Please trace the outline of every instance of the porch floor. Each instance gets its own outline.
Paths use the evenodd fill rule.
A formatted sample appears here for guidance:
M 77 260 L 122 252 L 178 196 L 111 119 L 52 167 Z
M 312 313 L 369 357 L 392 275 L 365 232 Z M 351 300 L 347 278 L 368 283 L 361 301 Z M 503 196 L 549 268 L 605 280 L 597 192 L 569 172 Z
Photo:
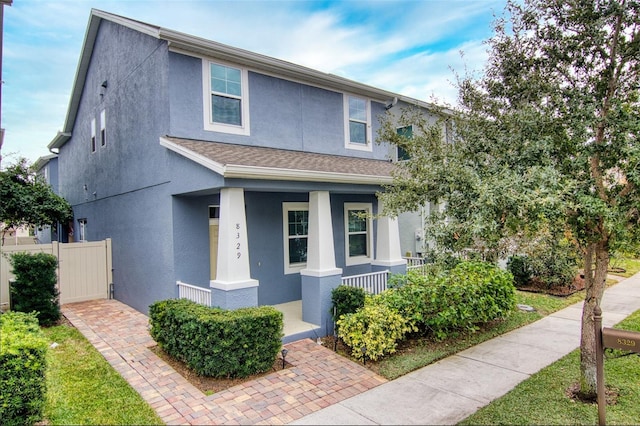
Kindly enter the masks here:
M 283 319 L 284 325 L 283 330 L 285 337 L 312 331 L 317 330 L 320 326 L 305 322 L 302 319 L 302 303 L 301 299 L 296 301 L 289 302 L 281 304 L 272 305 L 274 308 L 283 313 Z

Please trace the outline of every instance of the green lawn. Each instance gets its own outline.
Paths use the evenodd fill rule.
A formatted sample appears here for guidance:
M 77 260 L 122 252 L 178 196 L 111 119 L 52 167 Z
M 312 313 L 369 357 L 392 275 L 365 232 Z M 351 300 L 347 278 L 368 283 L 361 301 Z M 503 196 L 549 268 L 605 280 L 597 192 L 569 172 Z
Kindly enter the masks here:
M 478 332 L 462 334 L 456 338 L 450 339 L 440 342 L 434 342 L 426 338 L 416 338 L 404 343 L 399 351 L 384 358 L 370 366 L 379 374 L 388 379 L 392 380 L 410 372 L 502 334 L 538 320 L 544 316 L 580 301 L 584 300 L 584 291 L 578 292 L 568 297 L 558 297 L 542 294 L 516 291 L 516 303 L 534 307 L 536 312 L 515 311 L 508 317 L 503 320 L 494 322 L 482 328 Z
M 45 409 L 46 424 L 57 425 L 82 424 L 89 425 L 154 424 L 164 424 L 150 407 L 109 364 L 99 352 L 74 328 L 64 325 L 42 329 L 49 340 L 58 344 L 56 348 L 50 348 L 48 352 L 47 387 L 47 399 Z
M 564 358 L 535 374 L 508 393 L 477 412 L 460 423 L 464 425 L 493 424 L 598 424 L 598 405 L 575 402 L 567 396 L 566 391 L 571 385 L 578 382 L 580 357 L 579 350 L 575 350 Z M 607 350 L 605 360 L 605 381 L 608 387 L 614 387 L 619 394 L 615 405 L 608 406 L 606 410 L 606 419 L 608 424 L 623 424 L 627 425 L 640 423 L 640 356 L 636 354 L 624 356 L 619 350 L 614 353 Z M 615 327 L 640 332 L 640 310 L 636 312 Z

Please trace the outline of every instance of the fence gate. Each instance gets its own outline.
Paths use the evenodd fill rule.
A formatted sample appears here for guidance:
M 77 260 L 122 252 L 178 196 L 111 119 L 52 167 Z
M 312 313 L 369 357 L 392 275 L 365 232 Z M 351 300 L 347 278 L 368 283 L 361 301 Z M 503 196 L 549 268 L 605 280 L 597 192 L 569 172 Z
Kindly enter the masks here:
M 12 252 L 22 252 L 35 253 L 42 252 L 52 254 L 58 258 L 58 289 L 60 293 L 60 304 L 99 299 L 109 298 L 109 287 L 112 282 L 112 269 L 111 240 L 107 239 L 103 241 L 75 243 L 57 243 L 1 247 L 2 255 L 0 259 L 0 306 L 5 310 L 9 305 L 9 281 L 14 279 L 8 257 Z

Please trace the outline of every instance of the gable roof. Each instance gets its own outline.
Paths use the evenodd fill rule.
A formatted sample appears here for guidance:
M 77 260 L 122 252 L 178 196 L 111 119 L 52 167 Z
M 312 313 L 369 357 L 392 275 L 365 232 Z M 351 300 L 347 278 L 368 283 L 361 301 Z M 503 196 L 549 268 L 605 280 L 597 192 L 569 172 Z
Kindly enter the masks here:
M 392 183 L 391 173 L 394 168 L 393 163 L 386 161 L 280 149 L 185 139 L 166 136 L 159 139 L 161 145 L 227 178 L 236 178 L 340 183 L 381 185 Z
M 391 92 L 353 81 L 348 79 L 284 61 L 202 38 L 95 9 L 92 8 L 79 59 L 64 126 L 48 145 L 49 150 L 60 148 L 70 139 L 80 102 L 99 27 L 102 20 L 107 20 L 167 42 L 170 49 L 228 61 L 287 78 L 340 91 L 346 91 L 384 102 L 397 98 L 409 103 L 431 109 L 433 105 Z

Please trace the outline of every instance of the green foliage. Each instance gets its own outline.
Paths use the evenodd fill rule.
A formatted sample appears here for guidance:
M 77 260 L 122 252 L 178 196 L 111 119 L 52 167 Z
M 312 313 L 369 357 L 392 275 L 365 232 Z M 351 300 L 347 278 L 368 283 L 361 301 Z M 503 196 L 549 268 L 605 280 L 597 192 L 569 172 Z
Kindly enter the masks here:
M 617 0 L 509 0 L 504 15 L 494 22 L 494 35 L 486 42 L 490 56 L 482 73 L 473 72 L 457 78 L 459 106 L 447 109 L 434 107 L 430 118 L 410 110 L 397 119 L 389 112 L 377 139 L 401 146 L 412 156 L 399 164 L 392 183 L 381 196 L 385 215 L 394 216 L 404 211 L 414 211 L 427 200 L 444 204 L 446 208 L 424 231 L 442 248 L 457 253 L 468 247 L 488 258 L 506 257 L 510 252 L 509 238 L 515 235 L 535 236 L 540 229 L 551 229 L 553 234 L 565 233 L 582 253 L 588 302 L 584 305 L 586 321 L 603 295 L 609 254 L 617 250 L 634 251 L 640 244 L 640 91 L 640 3 L 636 0 L 621 2 Z M 581 368 L 591 389 L 582 389 L 583 393 L 595 393 L 595 341 L 584 337 L 581 341 L 584 363 Z M 399 139 L 396 128 L 414 124 L 413 139 Z
M 9 312 L 0 316 L 0 417 L 3 425 L 29 425 L 41 420 L 45 401 L 46 389 L 45 377 L 46 365 L 47 343 L 38 325 L 38 320 L 34 314 L 30 314 L 18 312 Z
M 64 223 L 72 218 L 72 209 L 68 202 L 54 193 L 42 176 L 37 175 L 28 164 L 26 159 L 22 158 L 16 163 L 0 171 L 0 198 L 2 202 L 0 206 L 0 222 L 4 224 L 5 228 L 18 227 L 22 225 L 33 225 L 38 227 L 58 223 Z
M 332 316 L 335 323 L 343 315 L 356 312 L 360 308 L 364 306 L 366 293 L 363 288 L 352 287 L 344 285 L 340 285 L 332 290 Z
M 543 244 L 537 245 L 535 249 L 530 251 L 528 258 L 531 270 L 532 276 L 544 283 L 549 288 L 566 286 L 570 285 L 578 272 L 579 257 L 574 246 L 565 239 L 556 240 L 552 239 Z
M 244 377 L 263 372 L 271 368 L 280 349 L 283 325 L 282 313 L 272 307 L 266 306 L 228 310 L 203 306 L 184 299 L 171 299 L 156 302 L 150 306 L 149 312 L 151 327 L 150 334 L 160 347 L 173 357 L 184 362 L 198 374 L 215 377 Z
M 528 284 L 532 277 L 532 273 L 531 266 L 529 258 L 525 255 L 514 255 L 509 258 L 507 262 L 507 267 L 508 271 L 512 274 L 514 278 L 514 282 L 515 286 L 519 288 Z
M 15 282 L 11 284 L 12 309 L 21 312 L 35 312 L 41 325 L 49 326 L 59 320 L 61 315 L 58 300 L 59 293 L 56 288 L 57 280 L 56 270 L 57 266 L 57 257 L 44 253 L 11 253 L 10 260 L 13 267 L 12 271 L 15 276 Z
M 438 276 L 426 276 L 409 272 L 405 285 L 393 287 L 379 295 L 367 297 L 364 308 L 345 316 L 339 322 L 339 337 L 352 348 L 353 357 L 361 358 L 362 354 L 358 352 L 364 346 L 367 350 L 367 356 L 374 360 L 395 351 L 398 341 L 411 332 L 427 334 L 436 340 L 442 340 L 456 335 L 461 331 L 476 331 L 479 325 L 500 318 L 506 317 L 515 307 L 515 289 L 512 275 L 491 264 L 479 262 L 462 262 L 447 274 Z
M 356 312 L 345 315 L 338 322 L 339 337 L 352 349 L 352 356 L 358 359 L 369 359 L 376 360 L 385 355 L 396 351 L 398 341 L 400 341 L 410 329 L 405 319 L 398 312 L 382 304 L 374 303 L 370 296 L 366 298 L 364 307 Z

